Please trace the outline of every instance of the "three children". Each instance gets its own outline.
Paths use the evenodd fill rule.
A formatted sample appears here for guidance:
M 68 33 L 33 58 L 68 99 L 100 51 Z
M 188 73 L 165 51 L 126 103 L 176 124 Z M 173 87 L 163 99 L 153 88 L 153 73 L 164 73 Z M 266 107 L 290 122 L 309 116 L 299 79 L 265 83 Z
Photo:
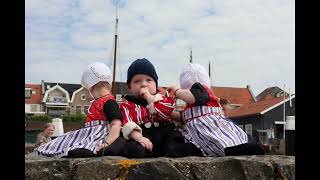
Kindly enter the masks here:
M 82 72 L 82 84 L 94 99 L 89 107 L 84 128 L 69 132 L 45 144 L 41 145 L 35 149 L 38 154 L 49 156 L 57 155 L 61 157 L 86 157 L 108 155 L 117 155 L 132 158 L 155 157 L 166 156 L 170 157 L 195 156 L 212 156 L 264 154 L 263 150 L 259 147 L 248 143 L 247 134 L 240 128 L 225 117 L 218 98 L 209 89 L 211 85 L 209 77 L 204 68 L 198 64 L 188 64 L 183 70 L 180 76 L 180 88 L 172 85 L 168 90 L 174 92 L 176 97 L 186 102 L 187 106 L 181 114 L 174 112 L 175 100 L 171 97 L 164 96 L 157 93 L 158 77 L 155 69 L 152 63 L 146 59 L 137 59 L 129 66 L 127 74 L 127 86 L 132 94 L 124 97 L 125 101 L 118 105 L 110 91 L 111 87 L 111 72 L 105 64 L 96 62 L 91 64 Z M 181 121 L 185 124 L 182 129 L 178 130 L 172 120 Z

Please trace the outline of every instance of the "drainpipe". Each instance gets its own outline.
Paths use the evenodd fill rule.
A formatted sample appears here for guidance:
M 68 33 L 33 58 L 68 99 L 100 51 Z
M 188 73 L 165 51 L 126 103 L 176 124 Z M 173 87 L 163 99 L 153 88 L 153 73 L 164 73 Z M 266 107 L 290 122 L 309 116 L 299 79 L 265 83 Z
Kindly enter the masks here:
M 41 80 L 41 92 L 43 96 L 45 93 L 44 80 Z
M 260 119 L 261 127 L 264 131 L 263 122 L 263 116 L 261 114 Z
M 264 130 L 263 123 L 263 117 L 261 113 L 260 116 L 260 126 L 262 130 Z M 262 138 L 260 143 L 262 144 Z M 259 134 L 259 138 L 260 140 L 260 136 Z

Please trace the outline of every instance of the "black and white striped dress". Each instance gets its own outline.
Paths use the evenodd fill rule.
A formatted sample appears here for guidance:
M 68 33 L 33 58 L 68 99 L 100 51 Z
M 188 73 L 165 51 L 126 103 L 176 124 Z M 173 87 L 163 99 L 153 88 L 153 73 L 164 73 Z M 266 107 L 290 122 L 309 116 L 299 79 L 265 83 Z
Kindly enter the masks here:
M 239 127 L 226 118 L 224 115 L 221 107 L 200 106 L 196 106 L 187 109 L 183 111 L 181 115 L 182 119 L 185 124 L 181 131 L 185 138 L 187 142 L 190 142 L 197 146 L 202 152 L 204 156 L 225 156 L 224 149 L 228 147 L 234 146 L 246 143 L 248 142 L 248 138 L 246 133 Z
M 187 142 L 191 142 L 201 150 L 204 156 L 225 156 L 224 148 L 230 147 L 246 143 L 248 142 L 248 138 L 246 133 L 229 119 L 225 117 L 222 108 L 218 99 L 211 90 L 210 88 L 197 82 L 198 83 L 193 84 L 190 90 L 195 99 L 195 104 L 188 104 L 185 110 L 181 114 L 181 119 L 185 124 L 181 131 L 185 138 Z
M 78 130 L 68 132 L 62 135 L 43 145 L 38 147 L 34 150 L 36 155 L 55 156 L 61 157 L 63 156 L 67 156 L 69 151 L 79 148 L 87 149 L 91 151 L 96 155 L 96 147 L 97 147 L 104 142 L 106 136 L 109 134 L 109 129 L 110 127 L 107 121 L 91 121 L 90 124 L 86 123 L 86 127 Z
M 117 103 L 112 95 L 108 94 L 108 95 L 98 98 L 91 102 L 86 119 L 85 128 L 84 128 L 66 133 L 45 144 L 38 147 L 34 150 L 37 155 L 54 156 L 62 157 L 67 156 L 69 151 L 80 148 L 83 148 L 89 150 L 95 154 L 97 154 L 96 148 L 104 142 L 110 131 L 110 122 L 115 119 L 122 120 L 121 112 Z

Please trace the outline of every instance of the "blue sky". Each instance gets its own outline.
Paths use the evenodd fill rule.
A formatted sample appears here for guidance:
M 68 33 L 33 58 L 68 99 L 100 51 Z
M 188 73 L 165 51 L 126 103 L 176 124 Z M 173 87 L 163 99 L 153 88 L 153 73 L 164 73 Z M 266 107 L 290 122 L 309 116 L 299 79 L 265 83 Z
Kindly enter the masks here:
M 119 37 L 118 58 L 116 81 L 126 81 L 126 71 L 131 62 L 138 58 L 147 58 L 155 65 L 159 78 L 159 86 L 167 86 L 173 84 L 178 84 L 179 74 L 182 66 L 189 62 L 189 54 L 191 47 L 193 52 L 193 61 L 208 67 L 209 60 L 211 62 L 212 82 L 213 86 L 244 87 L 249 84 L 256 95 L 269 86 L 278 86 L 283 89 L 283 83 L 294 92 L 295 85 L 295 1 L 289 0 L 188 0 L 153 0 L 120 0 L 121 6 L 118 10 L 119 22 Z M 84 67 L 90 63 L 96 61 L 103 62 L 112 67 L 115 15 L 115 0 L 27 0 L 25 8 L 25 53 L 25 82 L 41 84 L 41 80 L 52 82 L 80 83 L 81 73 Z

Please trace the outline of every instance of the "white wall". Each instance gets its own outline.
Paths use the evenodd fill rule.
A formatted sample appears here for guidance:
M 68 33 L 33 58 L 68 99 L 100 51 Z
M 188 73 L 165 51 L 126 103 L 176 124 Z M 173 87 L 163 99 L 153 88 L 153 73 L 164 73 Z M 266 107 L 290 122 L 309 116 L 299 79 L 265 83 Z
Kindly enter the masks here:
M 41 105 L 39 104 L 25 104 L 25 113 L 31 113 L 38 112 L 42 112 L 41 109 Z M 33 106 L 34 107 L 35 106 L 36 107 L 35 110 L 31 107 Z
M 25 112 L 30 112 L 30 104 L 25 104 Z

